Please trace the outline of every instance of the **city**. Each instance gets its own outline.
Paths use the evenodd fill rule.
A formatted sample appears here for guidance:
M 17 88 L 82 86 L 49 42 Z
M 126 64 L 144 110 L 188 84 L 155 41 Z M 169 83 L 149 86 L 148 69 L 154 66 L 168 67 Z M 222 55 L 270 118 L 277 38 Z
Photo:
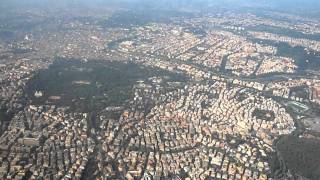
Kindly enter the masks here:
M 47 9 L 40 7 L 19 6 L 11 9 L 0 6 L 0 56 L 0 179 L 165 179 L 320 179 L 320 17 L 305 17 L 275 10 L 260 10 L 245 11 L 241 9 L 204 11 L 200 12 L 184 9 L 166 10 L 158 9 L 142 11 L 129 6 L 121 7 L 117 4 L 89 6 L 85 8 L 71 3 L 63 7 L 53 5 Z

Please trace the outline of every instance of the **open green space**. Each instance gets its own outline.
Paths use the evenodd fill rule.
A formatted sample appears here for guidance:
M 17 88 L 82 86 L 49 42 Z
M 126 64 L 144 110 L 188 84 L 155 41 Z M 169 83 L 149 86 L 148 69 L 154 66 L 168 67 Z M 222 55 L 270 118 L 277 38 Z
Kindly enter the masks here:
M 301 138 L 294 136 L 289 135 L 280 139 L 277 145 L 278 150 L 279 150 L 283 160 L 284 160 L 286 167 L 296 174 L 298 174 L 309 179 L 316 180 L 320 179 L 320 140 L 316 139 L 306 138 Z
M 132 63 L 125 63 L 114 61 L 100 61 L 96 60 L 84 61 L 72 59 L 58 59 L 48 69 L 40 71 L 29 82 L 26 89 L 26 93 L 31 103 L 40 105 L 45 104 L 53 104 L 57 105 L 68 106 L 75 110 L 86 111 L 98 110 L 110 106 L 119 106 L 124 104 L 128 100 L 133 97 L 133 85 L 139 80 L 145 80 L 150 77 L 157 76 L 168 76 L 170 81 L 183 81 L 187 79 L 181 74 L 176 74 L 157 69 L 148 68 Z M 42 92 L 42 97 L 35 97 L 35 91 Z

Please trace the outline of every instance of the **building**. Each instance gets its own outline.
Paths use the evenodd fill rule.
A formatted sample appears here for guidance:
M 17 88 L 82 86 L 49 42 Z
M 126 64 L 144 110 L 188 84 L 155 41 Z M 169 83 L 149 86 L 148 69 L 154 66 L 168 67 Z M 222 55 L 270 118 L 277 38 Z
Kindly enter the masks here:
M 320 101 L 320 84 L 315 84 L 312 88 L 312 98 L 313 100 L 317 100 Z

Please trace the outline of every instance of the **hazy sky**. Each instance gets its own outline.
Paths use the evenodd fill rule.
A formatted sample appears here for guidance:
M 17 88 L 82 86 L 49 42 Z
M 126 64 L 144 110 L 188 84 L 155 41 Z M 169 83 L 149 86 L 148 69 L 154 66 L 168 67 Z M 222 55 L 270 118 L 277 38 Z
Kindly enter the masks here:
M 48 5 L 49 6 L 53 5 L 58 6 L 58 5 L 79 4 L 90 6 L 90 5 L 113 4 L 126 7 L 131 6 L 139 7 L 168 8 L 173 8 L 190 7 L 202 9 L 205 8 L 216 7 L 239 8 L 239 7 L 270 8 L 279 10 L 284 11 L 297 11 L 301 13 L 312 11 L 320 11 L 320 0 L 22 0 L 1 0 L 0 7 L 11 6 L 44 6 Z

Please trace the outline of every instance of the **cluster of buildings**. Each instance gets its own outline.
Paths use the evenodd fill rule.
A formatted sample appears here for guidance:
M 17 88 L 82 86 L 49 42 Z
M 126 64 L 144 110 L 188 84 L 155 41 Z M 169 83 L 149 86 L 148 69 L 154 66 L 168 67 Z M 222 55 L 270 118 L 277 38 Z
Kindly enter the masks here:
M 270 73 L 294 73 L 297 67 L 292 59 L 284 57 L 276 56 L 277 51 L 277 47 L 268 46 L 250 42 L 247 38 L 227 31 L 219 30 L 207 30 L 205 34 L 197 35 L 190 33 L 188 29 L 171 25 L 158 24 L 154 24 L 134 29 L 131 33 L 138 37 L 119 42 L 117 50 L 121 53 L 132 55 L 139 57 L 143 56 L 160 57 L 164 60 L 171 61 L 178 61 L 195 64 L 195 65 L 221 71 L 226 70 L 237 76 L 243 76 L 258 75 Z
M 318 41 L 308 39 L 294 38 L 286 36 L 281 36 L 281 35 L 264 32 L 249 32 L 250 35 L 258 39 L 275 41 L 278 42 L 282 42 L 287 43 L 292 46 L 301 46 L 313 51 L 318 52 L 320 51 L 320 42 Z
M 318 104 L 319 104 L 319 98 L 318 93 L 319 85 L 320 81 L 316 79 L 300 78 L 295 78 L 285 81 L 281 81 L 267 84 L 266 89 L 268 91 L 272 91 L 273 95 L 283 97 L 283 98 L 305 103 L 312 102 Z M 303 91 L 304 96 L 298 96 L 294 94 L 296 93 L 291 93 L 297 88 L 301 88 Z
M 263 92 L 267 92 L 271 93 L 274 97 L 280 97 L 287 100 L 292 100 L 300 102 L 307 103 L 310 101 L 319 104 L 319 100 L 317 100 L 316 96 L 312 96 L 311 92 L 316 92 L 314 88 L 318 87 L 319 81 L 315 79 L 297 78 L 286 80 L 282 80 L 275 82 L 262 82 L 243 80 L 240 78 L 235 78 L 218 75 L 214 73 L 206 71 L 201 68 L 194 66 L 186 64 L 181 64 L 173 62 L 164 61 L 160 59 L 154 59 L 142 58 L 136 61 L 138 62 L 152 67 L 163 69 L 173 72 L 176 72 L 185 74 L 196 80 L 200 81 L 207 80 L 214 80 L 218 81 L 223 82 L 237 86 L 248 88 L 258 91 Z M 292 94 L 292 90 L 300 87 L 306 88 L 307 95 L 303 97 Z M 281 66 L 277 66 L 276 68 L 281 68 Z M 287 59 L 285 57 L 284 61 Z M 286 68 L 287 70 L 290 68 Z M 313 95 L 317 95 L 315 93 Z
M 319 104 L 320 100 L 320 84 L 315 84 L 312 88 L 311 99 L 312 99 L 318 102 Z
M 226 29 L 230 29 L 240 31 L 251 29 L 268 29 L 269 26 L 272 29 L 286 29 L 292 31 L 292 32 L 297 31 L 302 33 L 306 35 L 315 35 L 320 33 L 318 21 L 315 19 L 298 16 L 293 15 L 284 13 L 274 12 L 266 12 L 265 16 L 259 16 L 253 13 L 244 13 L 228 12 L 207 15 L 202 17 L 192 19 L 188 24 L 201 25 L 205 24 L 207 28 L 208 27 L 217 27 Z M 272 18 L 277 16 L 279 19 Z
M 37 59 L 31 60 L 26 58 L 16 59 L 12 58 L 7 61 L 0 61 L 0 103 L 0 110 L 5 112 L 7 114 L 12 114 L 17 113 L 24 108 L 26 102 L 23 97 L 25 92 L 24 90 L 28 82 L 33 76 L 35 71 L 46 68 L 48 66 L 48 62 Z M 0 120 L 0 135 L 6 130 L 9 125 L 10 120 Z
M 87 122 L 87 114 L 83 113 L 66 113 L 66 109 L 53 106 L 38 106 L 30 105 L 24 109 L 24 115 L 19 118 L 13 118 L 7 131 L 1 135 L 1 139 L 0 146 L 1 150 L 0 177 L 4 179 L 21 179 L 25 178 L 34 179 L 43 179 L 80 178 L 89 160 L 89 156 L 93 152 L 95 143 L 93 139 L 88 136 L 89 128 Z
M 294 62 L 295 61 L 291 58 L 285 57 L 272 57 L 272 58 L 264 60 L 261 64 L 259 69 L 257 70 L 256 75 L 260 75 L 265 74 L 277 72 L 294 73 L 295 71 L 298 67 Z
M 106 157 L 102 161 L 99 169 L 104 177 L 122 176 L 128 179 L 171 177 L 179 177 L 183 179 L 204 179 L 209 178 L 234 179 L 268 179 L 270 172 L 270 166 L 266 158 L 273 150 L 272 143 L 278 136 L 291 133 L 295 128 L 293 120 L 281 105 L 272 99 L 263 97 L 260 93 L 253 92 L 248 89 L 236 87 L 228 88 L 226 83 L 211 81 L 204 84 L 189 84 L 182 88 L 163 93 L 155 84 L 146 84 L 137 86 L 132 104 L 137 107 L 124 111 L 119 120 L 112 119 L 101 116 L 101 130 L 97 136 L 103 141 L 102 148 Z M 274 113 L 274 118 L 267 119 L 254 113 L 257 109 Z M 156 104 L 146 114 L 145 109 L 150 108 L 145 104 Z M 268 116 L 267 112 L 263 116 Z

